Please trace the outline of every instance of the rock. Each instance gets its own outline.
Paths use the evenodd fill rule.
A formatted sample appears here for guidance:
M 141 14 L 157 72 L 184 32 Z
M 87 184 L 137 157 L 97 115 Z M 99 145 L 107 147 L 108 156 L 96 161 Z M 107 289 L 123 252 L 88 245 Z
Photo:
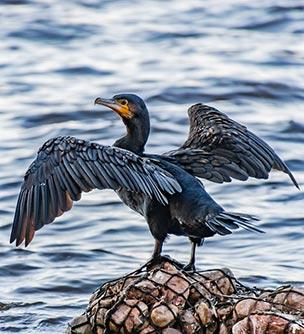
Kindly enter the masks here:
M 170 279 L 172 276 L 172 274 L 164 271 L 162 270 L 156 269 L 158 270 L 153 271 L 150 276 L 149 279 L 150 279 L 155 283 L 160 286 L 164 286 Z
M 302 322 L 302 326 L 299 326 L 301 325 L 295 323 L 291 324 L 288 328 L 288 330 L 287 334 L 304 334 L 304 319 Z
M 126 298 L 131 299 L 136 299 L 141 300 L 147 304 L 152 304 L 156 302 L 157 298 L 160 294 L 159 287 L 158 289 L 154 283 L 148 280 L 143 280 L 139 282 L 134 284 L 131 284 L 127 290 L 126 294 Z
M 89 302 L 90 305 L 94 300 L 98 298 L 99 292 L 100 291 L 95 291 L 91 296 Z
M 199 323 L 195 317 L 194 312 L 193 310 L 189 309 L 185 310 L 180 313 L 180 320 L 182 332 L 184 334 L 189 334 L 196 333 L 200 328 L 201 327 Z
M 167 301 L 180 308 L 182 310 L 188 298 L 189 294 L 189 284 L 185 276 L 181 273 L 177 274 L 179 275 L 174 276 L 173 275 L 162 289 L 162 293 L 166 301 Z
M 135 330 L 139 330 L 144 326 L 146 318 L 148 313 L 148 309 L 147 305 L 140 301 L 135 299 L 129 299 L 124 302 L 117 307 L 114 313 L 109 316 L 109 326 L 110 330 L 116 333 L 134 333 Z M 123 326 L 127 330 L 123 332 Z
M 189 294 L 189 283 L 187 277 L 179 270 L 170 263 L 165 262 L 161 268 L 153 271 L 149 278 L 154 282 L 156 286 L 161 286 L 161 294 L 166 301 L 182 309 L 187 301 Z
M 211 298 L 212 296 L 212 294 L 200 283 L 202 282 L 193 282 L 191 286 L 189 292 L 189 298 L 188 300 L 191 305 L 195 305 L 196 303 L 197 302 L 201 300 L 202 296 L 203 296 L 207 299 Z
M 228 269 L 197 272 L 185 272 L 181 270 L 172 263 L 166 261 L 151 267 L 142 268 L 138 271 L 116 281 L 105 284 L 93 294 L 85 314 L 74 319 L 67 330 L 67 334 L 102 334 L 106 333 L 127 334 L 135 333 L 144 334 L 191 334 L 195 333 L 200 334 L 265 334 L 304 334 L 304 320 L 299 317 L 303 316 L 304 306 L 304 290 L 288 287 L 282 287 L 274 291 L 266 291 L 262 293 L 259 289 L 250 289 L 239 283 Z
M 170 304 L 166 304 L 162 302 L 158 302 L 153 306 L 150 317 L 152 322 L 155 326 L 159 328 L 163 328 L 167 327 L 171 325 L 175 322 L 178 312 L 178 308 L 174 305 Z
M 202 275 L 200 275 L 200 279 L 199 280 L 205 289 L 209 291 L 209 293 L 218 295 L 218 297 L 222 300 L 224 299 L 220 296 L 223 295 L 229 295 L 234 294 L 236 290 L 233 283 L 231 278 L 225 274 L 226 273 L 221 270 L 216 270 L 212 271 L 206 272 Z
M 283 304 L 283 305 L 297 309 L 301 309 L 304 310 L 304 289 L 288 288 L 282 291 L 278 291 L 275 295 L 275 297 L 271 300 L 275 303 Z M 280 307 L 277 308 L 279 309 L 284 309 L 284 306 Z
M 265 311 L 270 311 L 273 306 L 273 305 L 267 302 L 255 299 L 250 298 L 246 298 L 238 302 L 235 307 L 235 315 L 237 319 L 241 319 L 253 313 Z
M 221 323 L 220 326 L 219 330 L 219 334 L 229 334 L 230 332 L 226 325 L 223 323 Z
M 232 329 L 232 334 L 249 334 L 247 333 L 262 334 L 268 333 L 275 334 L 284 334 L 286 333 L 285 329 L 287 328 L 289 321 L 279 316 L 273 315 L 264 315 L 256 314 L 245 318 L 234 325 Z
M 101 308 L 105 308 L 107 309 L 112 307 L 116 301 L 116 298 L 114 297 L 109 297 L 104 299 L 101 297 L 98 298 L 94 300 L 90 303 L 88 308 L 88 312 L 96 313 L 97 309 Z
M 225 322 L 230 316 L 231 318 L 233 313 L 234 307 L 234 306 L 230 304 L 226 305 L 220 305 L 216 310 L 217 316 L 221 322 Z
M 200 302 L 198 302 L 195 306 L 195 311 L 203 326 L 207 327 L 212 321 L 212 311 L 208 305 L 208 304 L 202 301 Z
M 143 329 L 142 329 L 137 333 L 142 334 L 154 334 L 158 333 L 154 327 L 150 325 L 149 325 Z
M 148 326 L 142 329 L 137 333 L 141 334 L 155 334 L 157 333 L 156 329 L 152 326 L 150 325 L 146 325 Z
M 87 315 L 82 315 L 75 318 L 70 322 L 66 331 L 66 334 L 93 334 L 92 328 L 86 316 Z
M 167 262 L 162 263 L 164 264 L 162 265 L 164 270 L 172 274 L 177 273 L 179 271 L 174 264 L 171 263 L 166 261 Z
M 164 329 L 162 332 L 162 334 L 183 334 L 183 333 L 176 329 L 172 328 L 166 328 L 168 329 Z
M 106 291 L 105 297 L 111 296 L 115 296 L 118 294 L 139 278 L 137 277 L 132 276 L 130 277 L 120 279 L 114 283 L 108 284 L 105 289 Z
M 105 321 L 106 313 L 108 310 L 104 308 L 101 308 L 97 310 L 93 317 L 90 318 L 90 322 L 94 328 L 94 325 L 99 326 L 103 326 L 105 325 Z

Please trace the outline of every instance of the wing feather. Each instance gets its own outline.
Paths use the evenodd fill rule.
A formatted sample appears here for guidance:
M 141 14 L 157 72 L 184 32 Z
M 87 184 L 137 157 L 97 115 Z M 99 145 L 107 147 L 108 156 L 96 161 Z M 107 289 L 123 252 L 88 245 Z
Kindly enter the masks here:
M 271 147 L 260 138 L 251 132 L 244 126 L 238 123 L 216 109 L 202 104 L 196 104 L 189 108 L 188 112 L 190 121 L 190 128 L 188 137 L 184 144 L 178 149 L 165 153 L 164 158 L 180 166 L 189 172 L 196 176 L 208 179 L 216 183 L 230 182 L 232 178 L 242 180 L 246 180 L 250 177 L 261 179 L 267 179 L 271 170 L 276 169 L 287 174 L 298 189 L 299 185 L 285 163 L 279 157 Z
M 121 188 L 131 191 L 141 193 L 156 199 L 163 204 L 167 203 L 166 195 L 181 191 L 181 187 L 172 175 L 148 159 L 140 157 L 128 151 L 116 147 L 104 146 L 70 137 L 57 137 L 46 142 L 38 152 L 37 157 L 26 172 L 17 202 L 10 242 L 16 241 L 17 246 L 25 240 L 26 247 L 31 241 L 36 231 L 45 225 L 51 223 L 54 219 L 72 208 L 73 202 L 80 200 L 82 191 L 87 192 L 96 188 L 117 190 Z

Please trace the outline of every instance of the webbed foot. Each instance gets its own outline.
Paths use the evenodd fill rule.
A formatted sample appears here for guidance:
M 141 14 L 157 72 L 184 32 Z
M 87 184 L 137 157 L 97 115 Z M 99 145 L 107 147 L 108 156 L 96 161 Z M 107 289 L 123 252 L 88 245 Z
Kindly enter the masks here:
M 149 270 L 158 265 L 159 265 L 164 262 L 168 262 L 175 266 L 178 269 L 182 270 L 184 266 L 179 262 L 167 255 L 157 255 L 159 256 L 154 256 L 149 259 L 142 267 L 146 267 Z
M 184 270 L 182 271 L 191 272 L 197 271 L 196 270 L 195 264 L 190 262 L 191 263 L 189 263 L 182 268 Z

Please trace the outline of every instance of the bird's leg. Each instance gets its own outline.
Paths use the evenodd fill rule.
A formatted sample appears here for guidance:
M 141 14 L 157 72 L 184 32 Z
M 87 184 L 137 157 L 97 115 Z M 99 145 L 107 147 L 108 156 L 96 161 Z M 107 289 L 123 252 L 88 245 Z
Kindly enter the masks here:
M 158 264 L 160 264 L 162 259 L 161 255 L 163 243 L 163 240 L 155 239 L 154 249 L 152 255 L 152 257 L 146 262 L 144 266 L 149 267 Z
M 195 271 L 195 254 L 197 243 L 193 241 L 191 241 L 191 255 L 189 263 L 183 268 L 186 271 Z
M 200 240 L 201 239 L 190 239 L 191 243 L 191 255 L 189 263 L 183 268 L 186 271 L 194 271 L 196 270 L 195 265 L 195 254 L 197 245 L 202 245 L 204 241 L 204 239 Z
M 161 256 L 162 248 L 164 240 L 155 239 L 154 249 L 152 255 L 151 259 L 143 266 L 145 266 L 149 268 L 152 266 L 160 264 L 163 262 L 168 262 L 174 265 L 179 269 L 183 269 L 183 265 L 177 261 L 173 259 L 169 256 Z
M 161 240 L 155 239 L 154 249 L 153 252 L 152 256 L 152 260 L 157 261 L 159 261 L 161 257 L 162 248 L 163 244 L 163 241 Z

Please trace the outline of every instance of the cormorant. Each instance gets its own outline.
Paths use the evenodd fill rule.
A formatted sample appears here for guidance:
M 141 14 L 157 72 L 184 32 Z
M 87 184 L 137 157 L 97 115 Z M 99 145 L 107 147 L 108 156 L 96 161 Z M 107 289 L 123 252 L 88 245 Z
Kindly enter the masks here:
M 17 246 L 25 240 L 26 246 L 30 243 L 36 230 L 49 223 L 72 207 L 72 202 L 80 199 L 82 190 L 87 192 L 95 188 L 102 189 L 109 188 L 115 190 L 123 202 L 145 218 L 155 241 L 152 259 L 157 259 L 161 256 L 162 246 L 168 234 L 188 236 L 192 244 L 191 256 L 188 269 L 194 268 L 196 246 L 202 244 L 203 240 L 216 234 L 225 235 L 240 227 L 257 232 L 262 232 L 251 223 L 258 219 L 244 213 L 227 212 L 209 196 L 198 177 L 219 183 L 230 182 L 232 178 L 244 181 L 251 177 L 262 179 L 267 179 L 271 169 L 276 169 L 288 174 L 297 188 L 297 182 L 286 165 L 268 144 L 241 125 L 216 109 L 200 103 L 189 107 L 190 129 L 188 138 L 180 148 L 160 155 L 143 153 L 149 135 L 150 125 L 148 110 L 143 100 L 134 94 L 119 94 L 110 99 L 97 98 L 94 103 L 108 107 L 117 113 L 125 124 L 127 130 L 126 134 L 115 142 L 113 146 L 104 146 L 68 136 L 50 139 L 39 149 L 37 157 L 26 172 L 17 203 L 10 241 L 16 241 Z

